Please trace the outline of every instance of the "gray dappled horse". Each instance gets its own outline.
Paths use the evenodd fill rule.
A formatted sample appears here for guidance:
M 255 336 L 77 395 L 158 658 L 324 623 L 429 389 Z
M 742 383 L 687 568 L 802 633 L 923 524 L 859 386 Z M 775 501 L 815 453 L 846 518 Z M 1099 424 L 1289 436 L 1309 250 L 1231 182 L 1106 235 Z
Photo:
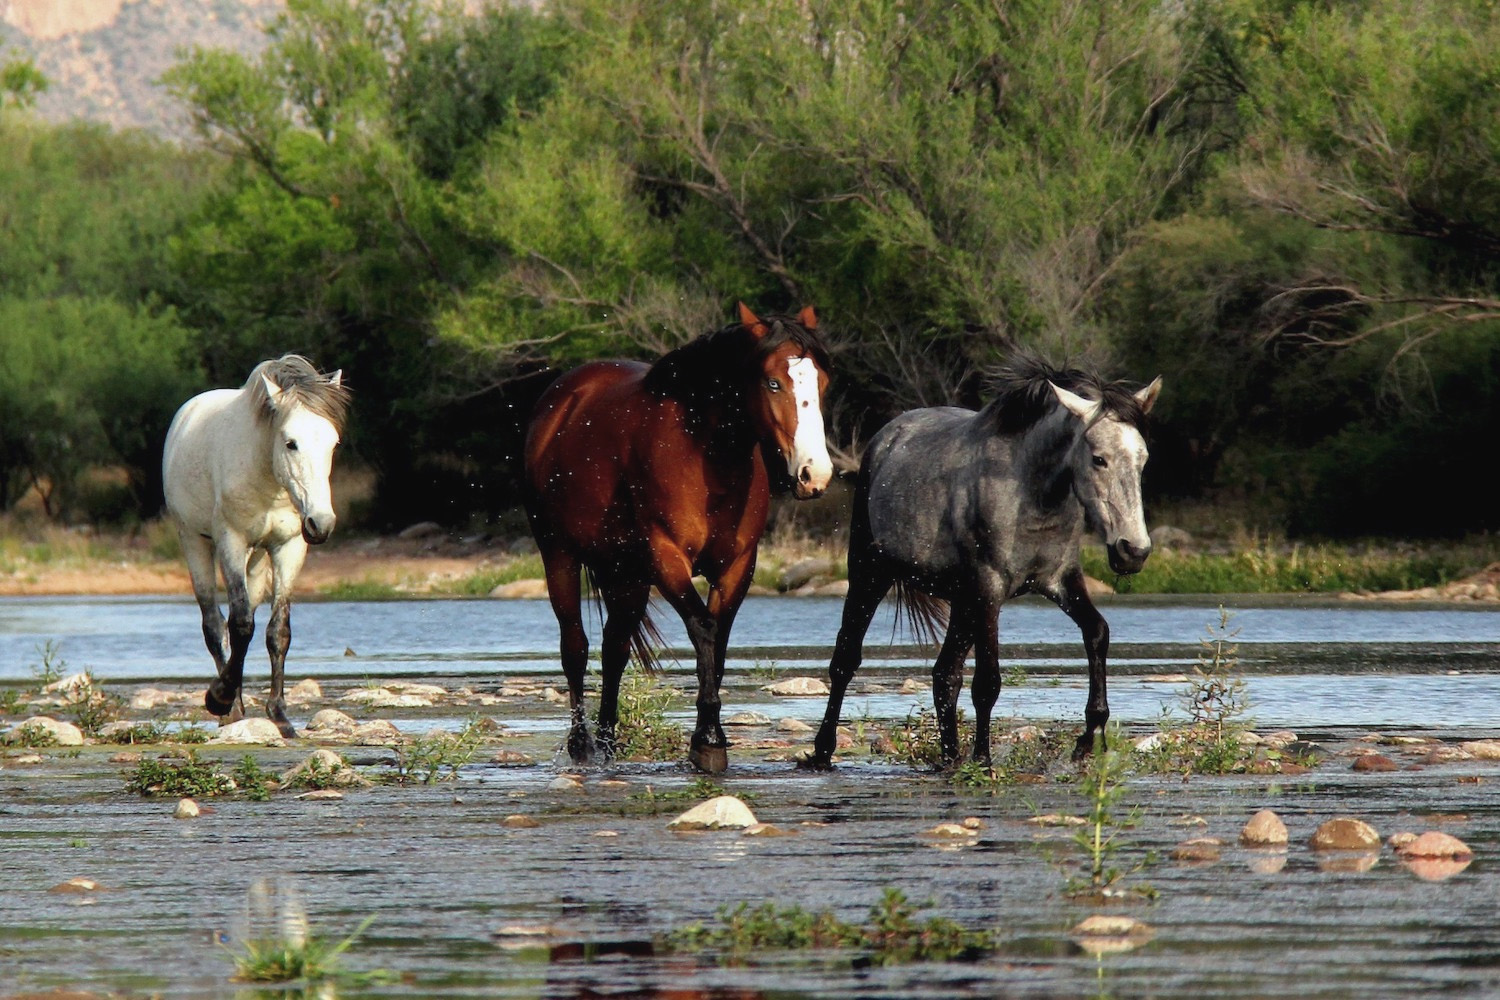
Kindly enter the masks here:
M 1143 424 L 1160 391 L 1160 377 L 1138 392 L 1084 371 L 1055 369 L 1030 357 L 1019 357 L 993 377 L 994 399 L 979 412 L 950 407 L 919 409 L 898 416 L 871 440 L 859 474 L 851 526 L 848 594 L 830 668 L 831 693 L 810 766 L 830 767 L 843 696 L 861 661 L 863 641 L 874 612 L 892 586 L 917 629 L 934 637 L 946 616 L 947 631 L 933 670 L 933 695 L 945 763 L 958 760 L 956 709 L 967 652 L 977 646 L 972 696 L 977 716 L 973 760 L 989 762 L 990 715 L 1000 690 L 998 615 L 1004 601 L 1032 591 L 1052 599 L 1080 628 L 1087 653 L 1090 680 L 1085 729 L 1074 749 L 1075 760 L 1091 752 L 1094 733 L 1107 722 L 1106 667 L 1108 627 L 1087 594 L 1078 549 L 1085 530 L 1096 534 L 1107 547 L 1111 570 L 1123 574 L 1139 572 L 1150 552 L 1139 484 L 1147 456 Z

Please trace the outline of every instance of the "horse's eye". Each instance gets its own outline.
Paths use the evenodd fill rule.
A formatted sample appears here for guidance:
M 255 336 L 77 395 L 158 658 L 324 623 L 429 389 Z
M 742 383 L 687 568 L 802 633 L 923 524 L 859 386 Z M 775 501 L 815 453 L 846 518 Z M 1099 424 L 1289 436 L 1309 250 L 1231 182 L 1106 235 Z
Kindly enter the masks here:
M 1106 468 L 1108 465 L 1107 459 L 1101 455 L 1094 455 L 1092 459 L 1094 466 L 1098 468 Z
M 286 446 L 289 451 L 298 451 L 298 446 L 296 440 L 287 440 Z
M 774 393 L 780 390 L 781 386 L 778 380 L 774 378 L 767 379 L 767 387 L 769 391 Z

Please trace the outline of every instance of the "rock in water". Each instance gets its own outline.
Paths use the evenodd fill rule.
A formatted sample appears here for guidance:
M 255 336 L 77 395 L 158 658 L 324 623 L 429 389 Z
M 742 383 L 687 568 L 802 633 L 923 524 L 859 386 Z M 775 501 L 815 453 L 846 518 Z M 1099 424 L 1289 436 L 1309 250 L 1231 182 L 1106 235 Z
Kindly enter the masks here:
M 1288 844 L 1288 832 L 1284 823 L 1273 810 L 1263 809 L 1256 813 L 1246 824 L 1241 833 L 1241 842 L 1248 846 L 1279 846 Z
M 181 798 L 177 804 L 174 811 L 174 818 L 181 819 L 189 819 L 199 817 L 201 810 L 197 803 L 192 798 Z
M 806 677 L 794 677 L 763 686 L 762 690 L 778 696 L 816 696 L 829 694 L 829 689 L 826 682 L 816 678 Z
M 286 744 L 276 724 L 267 718 L 246 718 L 223 727 L 207 742 L 215 744 L 285 746 Z
M 677 830 L 741 829 L 756 825 L 758 821 L 746 804 L 734 796 L 724 795 L 705 801 L 680 815 L 669 823 L 669 828 Z
M 1422 858 L 1458 858 L 1471 857 L 1473 853 L 1471 848 L 1464 842 L 1457 838 L 1439 831 L 1428 831 L 1396 848 L 1401 857 Z
M 59 721 L 46 716 L 34 716 L 21 723 L 7 738 L 10 742 L 21 742 L 20 734 L 26 731 L 39 732 L 49 735 L 56 746 L 67 747 L 84 745 L 84 737 L 80 728 L 69 722 Z
M 1341 817 L 1327 821 L 1320 826 L 1311 839 L 1310 846 L 1315 850 L 1378 851 L 1381 845 L 1381 838 L 1374 828 L 1360 820 L 1349 817 Z

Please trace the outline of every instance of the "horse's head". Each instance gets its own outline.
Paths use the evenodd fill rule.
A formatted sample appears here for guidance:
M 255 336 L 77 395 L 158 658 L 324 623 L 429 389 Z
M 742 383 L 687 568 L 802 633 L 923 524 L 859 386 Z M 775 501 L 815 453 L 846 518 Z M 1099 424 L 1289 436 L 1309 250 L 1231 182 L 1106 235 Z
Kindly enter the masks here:
M 1062 405 L 1081 422 L 1077 444 L 1069 451 L 1074 492 L 1083 506 L 1089 528 L 1096 532 L 1107 548 L 1110 569 L 1119 574 L 1139 573 L 1151 551 L 1151 541 L 1146 527 L 1140 482 L 1148 454 L 1139 418 L 1150 412 L 1162 385 L 1159 376 L 1152 383 L 1131 396 L 1140 414 L 1125 413 L 1101 400 L 1088 399 L 1054 384 L 1052 388 Z
M 326 377 L 313 374 L 312 379 L 301 378 L 287 387 L 280 386 L 264 371 L 261 376 L 268 406 L 272 415 L 271 465 L 274 478 L 288 493 L 300 516 L 303 537 L 308 543 L 319 544 L 327 540 L 334 528 L 336 519 L 331 496 L 330 477 L 334 451 L 340 440 L 340 429 L 347 392 L 342 385 L 341 369 Z
M 825 491 L 834 471 L 827 449 L 822 405 L 829 379 L 825 366 L 825 353 L 814 332 L 818 322 L 812 306 L 803 308 L 795 318 L 783 317 L 762 321 L 745 304 L 739 303 L 740 321 L 757 343 L 754 384 L 746 388 L 747 404 L 754 427 L 763 440 L 774 445 L 785 459 L 797 499 L 813 499 Z

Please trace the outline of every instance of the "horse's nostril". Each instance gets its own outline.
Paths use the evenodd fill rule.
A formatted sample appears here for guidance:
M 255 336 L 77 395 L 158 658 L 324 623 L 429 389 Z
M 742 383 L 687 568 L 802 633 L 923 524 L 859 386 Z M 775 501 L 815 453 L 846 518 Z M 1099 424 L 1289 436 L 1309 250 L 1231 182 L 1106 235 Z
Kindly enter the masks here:
M 799 474 L 799 479 L 803 484 L 808 483 L 812 480 L 812 475 L 810 466 L 803 466 Z

